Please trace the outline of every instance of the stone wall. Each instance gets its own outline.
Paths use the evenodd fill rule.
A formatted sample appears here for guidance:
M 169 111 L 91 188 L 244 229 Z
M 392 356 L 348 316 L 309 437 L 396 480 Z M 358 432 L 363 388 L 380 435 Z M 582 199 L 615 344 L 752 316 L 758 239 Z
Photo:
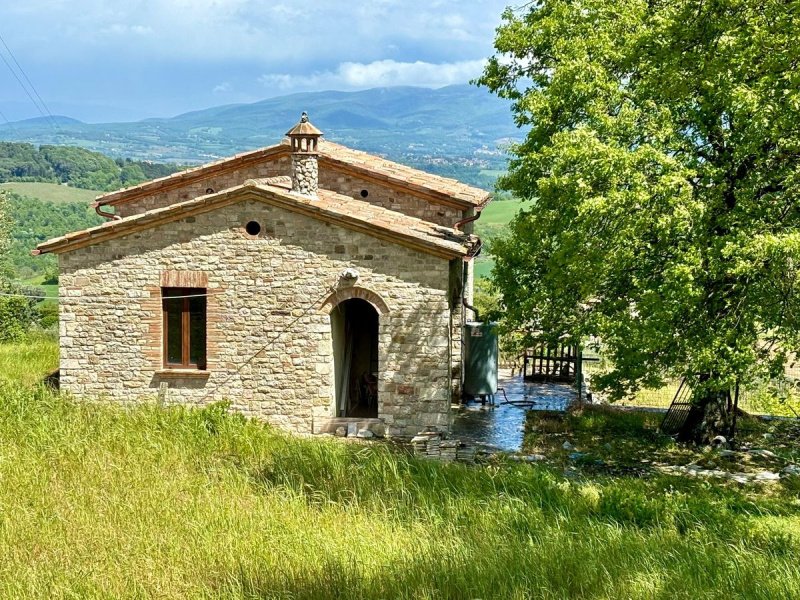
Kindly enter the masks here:
M 452 227 L 455 223 L 464 217 L 465 212 L 455 208 L 443 206 L 415 196 L 407 192 L 360 178 L 354 175 L 330 168 L 326 163 L 324 157 L 320 157 L 320 188 L 328 189 L 356 199 L 361 200 L 444 226 Z
M 334 291 L 346 298 L 363 288 L 383 299 L 386 308 L 379 318 L 379 415 L 391 435 L 411 435 L 428 426 L 448 427 L 452 369 L 451 312 L 448 290 L 448 261 L 255 201 L 242 202 L 60 255 L 62 302 L 60 306 L 61 382 L 64 389 L 84 397 L 106 398 L 126 404 L 157 395 L 162 383 L 168 383 L 167 401 L 199 406 L 226 398 L 237 411 L 297 431 L 311 432 L 315 422 L 333 416 L 333 362 L 330 319 L 324 302 Z M 162 369 L 162 321 L 160 286 L 164 272 L 205 273 L 208 283 L 208 372 L 167 372 Z M 356 289 L 341 288 L 339 275 L 348 266 L 359 271 Z M 243 226 L 253 219 L 263 226 L 257 237 L 247 236 Z
M 441 225 L 451 227 L 467 213 L 457 209 L 443 206 L 429 202 L 405 191 L 396 189 L 387 185 L 369 181 L 331 168 L 322 156 L 319 159 L 319 187 L 337 192 L 359 200 L 374 204 Z M 290 176 L 292 168 L 290 155 L 285 155 L 259 163 L 242 167 L 238 169 L 176 188 L 120 204 L 116 208 L 117 214 L 124 217 L 188 200 L 207 193 L 216 192 L 242 184 L 248 179 L 253 179 L 281 176 Z M 366 198 L 361 192 L 366 192 Z
M 292 157 L 292 191 L 305 196 L 313 197 L 317 197 L 318 185 L 318 161 L 316 155 L 308 154 L 294 154 Z
M 253 178 L 265 178 L 291 175 L 291 160 L 288 154 L 267 161 L 242 167 L 234 170 L 181 185 L 182 186 L 152 194 L 123 203 L 116 207 L 117 214 L 124 217 L 167 206 L 195 198 L 206 193 L 212 193 L 243 184 L 247 180 Z

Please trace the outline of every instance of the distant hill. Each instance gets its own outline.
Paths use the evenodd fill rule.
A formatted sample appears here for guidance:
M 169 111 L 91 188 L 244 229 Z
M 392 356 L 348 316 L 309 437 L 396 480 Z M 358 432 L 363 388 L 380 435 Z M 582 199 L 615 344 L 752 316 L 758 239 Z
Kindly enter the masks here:
M 332 91 L 296 94 L 273 98 L 254 103 L 220 106 L 171 117 L 124 123 L 89 124 L 59 118 L 56 125 L 45 119 L 36 119 L 0 126 L 0 139 L 26 141 L 41 144 L 76 145 L 109 155 L 167 162 L 197 163 L 204 162 L 246 150 L 276 143 L 297 120 L 302 110 L 308 111 L 314 124 L 324 131 L 327 138 L 365 151 L 383 154 L 397 161 L 458 177 L 460 169 L 467 168 L 475 179 L 479 170 L 504 169 L 505 158 L 499 150 L 509 139 L 522 137 L 514 125 L 508 103 L 483 89 L 467 85 L 456 85 L 437 89 L 410 87 L 387 87 L 355 92 Z
M 113 159 L 100 153 L 74 146 L 60 145 L 42 145 L 37 147 L 32 144 L 23 142 L 0 142 L 0 183 L 15 182 L 40 182 L 56 184 L 64 184 L 71 187 L 93 190 L 110 191 L 151 179 L 164 176 L 176 171 L 179 167 L 174 164 L 162 164 L 149 161 L 135 161 L 128 158 Z

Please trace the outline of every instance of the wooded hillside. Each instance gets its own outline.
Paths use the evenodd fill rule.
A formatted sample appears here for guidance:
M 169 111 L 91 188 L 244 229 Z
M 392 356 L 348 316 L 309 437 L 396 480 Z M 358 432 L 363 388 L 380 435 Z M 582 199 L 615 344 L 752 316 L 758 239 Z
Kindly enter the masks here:
M 28 143 L 0 142 L 0 182 L 23 181 L 33 181 L 66 184 L 73 187 L 104 191 L 110 191 L 142 182 L 150 179 L 164 176 L 179 170 L 181 166 L 126 159 L 114 159 L 99 153 L 76 147 L 45 145 L 38 147 Z

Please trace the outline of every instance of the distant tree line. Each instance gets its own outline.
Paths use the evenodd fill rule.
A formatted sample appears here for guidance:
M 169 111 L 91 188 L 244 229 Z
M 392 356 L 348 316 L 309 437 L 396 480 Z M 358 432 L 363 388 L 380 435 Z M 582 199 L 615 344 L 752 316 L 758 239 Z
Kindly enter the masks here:
M 0 182 L 29 181 L 67 184 L 72 187 L 103 191 L 110 191 L 173 173 L 183 167 L 176 165 L 155 163 L 128 159 L 113 159 L 102 154 L 76 147 L 45 145 L 37 147 L 29 143 L 0 142 Z
M 48 239 L 100 224 L 104 220 L 88 205 L 81 202 L 52 202 L 24 196 L 7 191 L 6 210 L 10 223 L 10 242 L 7 256 L 8 266 L 16 278 L 25 280 L 40 275 L 52 278 L 57 270 L 53 255 L 31 256 L 31 251 L 40 243 Z

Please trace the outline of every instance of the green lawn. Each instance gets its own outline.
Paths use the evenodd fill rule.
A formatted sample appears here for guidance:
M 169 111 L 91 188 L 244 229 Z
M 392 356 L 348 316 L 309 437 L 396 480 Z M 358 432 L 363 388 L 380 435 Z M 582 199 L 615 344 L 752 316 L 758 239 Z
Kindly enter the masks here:
M 158 407 L 153 400 L 135 407 L 75 401 L 30 384 L 29 361 L 40 373 L 55 365 L 54 343 L 38 340 L 26 351 L 19 344 L 0 353 L 0 486 L 0 597 L 7 598 L 460 598 L 666 598 L 717 599 L 722 590 L 728 598 L 788 598 L 800 596 L 800 508 L 791 490 L 779 485 L 766 492 L 671 476 L 647 477 L 567 476 L 558 468 L 496 460 L 480 466 L 441 465 L 416 459 L 394 446 L 292 436 L 212 407 L 204 410 Z
M 25 182 L 9 182 L 0 184 L 0 189 L 6 189 L 23 196 L 49 201 L 58 202 L 80 202 L 89 203 L 103 192 L 82 189 L 51 183 Z

